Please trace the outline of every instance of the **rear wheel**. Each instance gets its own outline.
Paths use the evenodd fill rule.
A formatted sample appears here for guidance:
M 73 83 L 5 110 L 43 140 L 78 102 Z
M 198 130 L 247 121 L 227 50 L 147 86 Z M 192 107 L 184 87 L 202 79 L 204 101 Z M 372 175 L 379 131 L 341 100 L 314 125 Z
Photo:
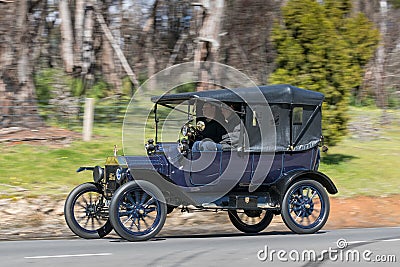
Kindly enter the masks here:
M 265 229 L 271 222 L 273 218 L 273 212 L 266 210 L 229 210 L 228 212 L 229 218 L 233 225 L 240 231 L 247 233 L 257 233 Z
M 325 224 L 329 216 L 330 206 L 328 194 L 321 184 L 313 180 L 300 180 L 289 187 L 285 194 L 282 204 L 282 208 L 281 212 L 282 218 L 287 227 L 294 232 L 300 234 L 309 234 L 314 233 L 321 229 Z
M 102 191 L 94 183 L 85 183 L 78 186 L 74 189 L 71 192 L 68 196 L 64 208 L 64 214 L 67 225 L 76 235 L 86 239 L 95 239 L 104 237 L 112 231 L 112 226 L 108 219 L 108 211 Z
M 157 187 L 151 183 L 146 181 L 132 181 L 125 184 L 116 191 L 112 198 L 110 208 L 110 219 L 111 223 L 118 235 L 129 241 L 142 241 L 147 240 L 155 236 L 162 228 L 166 220 L 167 208 L 162 192 Z

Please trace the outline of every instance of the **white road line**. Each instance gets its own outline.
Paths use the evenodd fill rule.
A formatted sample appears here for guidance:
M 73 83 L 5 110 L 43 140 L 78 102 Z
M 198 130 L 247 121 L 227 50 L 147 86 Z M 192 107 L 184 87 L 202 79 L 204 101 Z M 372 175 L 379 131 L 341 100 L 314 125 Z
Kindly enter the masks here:
M 61 255 L 57 255 L 39 256 L 35 256 L 23 257 L 26 259 L 38 259 L 55 258 L 60 258 L 77 257 L 82 257 L 99 256 L 109 256 L 113 254 L 111 253 L 97 253 L 95 254 L 79 254 Z
M 391 239 L 385 240 L 383 241 L 390 242 L 400 241 L 400 237 L 399 239 Z
M 396 239 L 389 239 L 377 240 L 373 240 L 357 241 L 348 241 L 347 244 L 355 244 L 362 243 L 377 242 L 393 242 L 400 241 L 400 239 L 398 238 Z

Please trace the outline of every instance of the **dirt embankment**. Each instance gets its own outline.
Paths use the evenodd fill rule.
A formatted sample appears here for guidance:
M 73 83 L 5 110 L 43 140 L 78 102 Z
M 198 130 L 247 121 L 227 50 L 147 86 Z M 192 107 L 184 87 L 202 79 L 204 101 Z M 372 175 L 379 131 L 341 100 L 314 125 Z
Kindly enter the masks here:
M 69 143 L 73 140 L 81 137 L 81 134 L 69 130 L 53 127 L 40 127 L 35 129 L 31 129 L 20 127 L 11 127 L 7 128 L 0 128 L 0 143 L 5 143 L 13 145 L 17 144 L 26 143 L 40 145 L 61 146 Z
M 42 238 L 68 238 L 75 237 L 65 224 L 63 213 L 64 200 L 54 200 L 48 197 L 41 198 L 32 198 L 15 200 L 9 199 L 4 199 L 0 200 L 0 240 L 10 240 Z M 400 202 L 400 195 L 379 198 L 373 197 L 359 197 L 343 199 L 337 198 L 331 198 L 331 213 L 325 229 L 364 227 L 400 226 L 400 210 L 398 206 Z M 168 216 L 166 223 L 160 235 L 222 234 L 223 233 L 239 233 L 230 223 L 226 212 L 199 212 L 183 213 L 179 210 L 176 210 Z M 276 216 L 271 225 L 264 231 L 288 231 L 280 216 Z

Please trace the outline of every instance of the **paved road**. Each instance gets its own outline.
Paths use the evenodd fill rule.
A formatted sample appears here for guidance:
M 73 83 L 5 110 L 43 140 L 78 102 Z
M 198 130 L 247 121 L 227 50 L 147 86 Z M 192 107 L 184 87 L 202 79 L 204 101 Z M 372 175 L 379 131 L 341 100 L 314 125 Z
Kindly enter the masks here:
M 312 235 L 295 235 L 288 232 L 267 232 L 257 235 L 231 234 L 215 235 L 167 236 L 146 242 L 132 243 L 117 239 L 87 240 L 78 239 L 68 240 L 7 241 L 0 242 L 0 266 L 54 266 L 58 267 L 71 266 L 186 266 L 230 266 L 250 267 L 255 266 L 337 266 L 341 265 L 350 266 L 399 266 L 400 260 L 400 227 L 393 228 L 349 229 L 343 230 L 325 231 Z

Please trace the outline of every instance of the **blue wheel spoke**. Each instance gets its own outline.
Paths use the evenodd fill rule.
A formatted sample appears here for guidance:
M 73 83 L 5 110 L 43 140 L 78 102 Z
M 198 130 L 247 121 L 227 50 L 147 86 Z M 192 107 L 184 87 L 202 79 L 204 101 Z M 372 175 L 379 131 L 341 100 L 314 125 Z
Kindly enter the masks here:
M 82 195 L 82 199 L 86 206 L 88 205 L 88 203 L 84 195 Z
M 101 225 L 100 217 L 96 216 L 94 218 L 96 219 L 97 223 Z
M 119 199 L 120 203 L 118 217 L 119 215 L 119 222 L 125 232 L 133 237 L 136 236 L 145 236 L 155 231 L 156 227 L 160 222 L 162 214 L 160 211 L 160 204 L 150 191 L 149 193 L 136 186 L 133 186 L 123 193 Z
M 147 213 L 150 213 L 157 210 L 157 208 L 155 207 L 151 207 L 149 208 L 145 208 L 145 212 Z
M 132 229 L 133 225 L 135 225 L 137 229 L 136 223 L 135 222 L 136 218 L 132 218 L 132 222 L 129 228 Z
M 300 194 L 303 198 L 305 196 L 304 192 L 305 188 L 305 186 L 302 186 L 300 190 Z
M 143 204 L 145 201 L 149 196 L 147 193 L 143 192 L 140 202 L 140 204 Z
M 149 227 L 148 223 L 147 222 L 144 217 L 140 218 L 142 219 L 146 227 L 147 230 Z
M 132 215 L 127 216 L 129 217 L 123 222 L 124 226 L 128 221 L 132 219 Z
M 127 200 L 132 204 L 135 204 L 135 202 L 133 198 L 132 197 L 131 193 L 127 193 L 126 196 Z
M 78 222 L 78 225 L 83 219 L 87 218 L 86 212 L 85 215 L 81 216 L 77 218 L 76 217 L 76 221 Z
M 303 212 L 304 211 L 300 211 L 299 215 L 298 213 L 297 216 L 295 219 L 295 222 L 299 217 L 300 219 L 300 217 Z
M 302 209 L 300 208 L 302 207 L 297 206 L 295 207 L 294 208 L 293 206 L 292 211 L 296 212 Z
M 130 216 L 131 214 L 132 213 L 127 211 L 125 212 L 119 212 L 119 217 Z
M 76 202 L 75 203 L 75 204 L 85 209 L 88 207 L 84 205 L 79 201 L 78 201 Z
M 85 223 L 84 224 L 84 228 L 86 228 L 86 226 L 87 226 L 90 219 L 89 215 L 88 217 L 87 215 L 87 219 Z
M 151 215 L 147 214 L 146 215 L 145 217 L 150 219 L 154 221 L 155 219 L 156 218 Z
M 310 184 L 301 183 L 295 188 L 291 192 L 290 199 L 287 203 L 290 217 L 293 223 L 299 227 L 304 229 L 308 228 L 312 228 L 318 225 L 321 221 L 325 212 L 325 201 L 319 189 Z
M 300 201 L 296 200 L 291 203 L 296 206 L 301 206 L 302 203 Z
M 155 200 L 152 196 L 144 205 L 143 203 L 143 207 L 145 207 L 145 208 L 154 203 L 155 201 Z
M 314 192 L 310 199 L 312 200 L 317 194 L 319 192 L 315 191 Z
M 135 204 L 139 204 L 139 197 L 140 193 L 136 190 L 134 191 L 135 199 Z
M 91 217 L 91 224 L 93 230 L 94 228 L 94 217 Z

